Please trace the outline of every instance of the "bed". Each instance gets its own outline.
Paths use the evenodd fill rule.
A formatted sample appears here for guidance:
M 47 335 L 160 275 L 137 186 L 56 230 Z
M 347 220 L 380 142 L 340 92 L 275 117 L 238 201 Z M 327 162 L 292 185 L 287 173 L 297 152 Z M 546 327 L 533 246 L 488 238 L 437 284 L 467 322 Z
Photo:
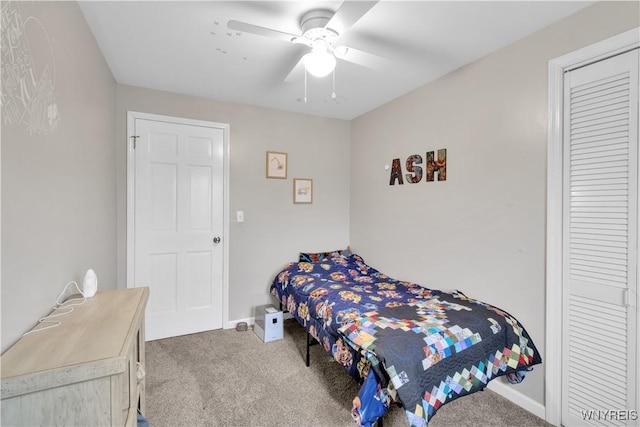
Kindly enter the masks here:
M 346 250 L 321 253 L 301 253 L 299 261 L 289 263 L 273 280 L 270 291 L 307 331 L 307 365 L 309 361 L 308 345 L 312 336 L 362 386 L 354 399 L 352 415 L 361 426 L 372 426 L 394 402 L 403 407 L 410 426 L 425 426 L 441 406 L 458 398 L 484 389 L 490 380 L 506 375 L 511 382 L 520 382 L 531 367 L 542 362 L 539 352 L 521 324 L 506 312 L 490 305 L 470 298 L 460 292 L 447 293 L 391 278 L 365 263 L 361 256 Z

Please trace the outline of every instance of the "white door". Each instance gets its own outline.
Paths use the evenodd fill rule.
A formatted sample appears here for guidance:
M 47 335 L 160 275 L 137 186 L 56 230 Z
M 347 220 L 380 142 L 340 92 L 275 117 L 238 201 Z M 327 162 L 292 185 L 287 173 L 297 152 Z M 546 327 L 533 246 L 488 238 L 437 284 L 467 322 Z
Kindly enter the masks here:
M 221 328 L 223 324 L 223 298 L 224 162 L 225 128 L 196 125 L 169 121 L 134 118 L 135 147 L 132 151 L 134 159 L 133 244 L 133 280 L 128 287 L 149 286 L 150 296 L 146 313 L 146 338 L 151 340 Z
M 639 58 L 638 49 L 565 73 L 564 120 L 563 292 L 562 425 L 638 425 L 637 399 L 638 375 L 637 369 L 638 341 L 636 297 L 638 278 L 638 81 Z

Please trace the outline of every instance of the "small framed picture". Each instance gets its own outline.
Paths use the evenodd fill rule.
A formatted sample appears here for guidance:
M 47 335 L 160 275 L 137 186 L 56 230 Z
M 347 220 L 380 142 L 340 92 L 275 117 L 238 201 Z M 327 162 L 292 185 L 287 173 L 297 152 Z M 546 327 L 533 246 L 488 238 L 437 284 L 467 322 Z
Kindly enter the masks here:
M 294 203 L 299 204 L 311 204 L 313 200 L 313 180 L 304 178 L 293 178 L 293 197 Z
M 287 153 L 270 151 L 267 151 L 266 156 L 266 177 L 270 178 L 287 179 Z

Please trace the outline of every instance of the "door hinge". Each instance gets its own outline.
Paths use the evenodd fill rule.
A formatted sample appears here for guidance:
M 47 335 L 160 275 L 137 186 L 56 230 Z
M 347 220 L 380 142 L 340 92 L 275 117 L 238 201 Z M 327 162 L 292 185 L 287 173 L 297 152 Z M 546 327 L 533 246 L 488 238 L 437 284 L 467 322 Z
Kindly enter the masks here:
M 135 135 L 131 136 L 131 137 L 133 141 L 133 148 L 135 151 L 137 143 L 137 138 L 139 138 L 139 136 L 138 135 Z

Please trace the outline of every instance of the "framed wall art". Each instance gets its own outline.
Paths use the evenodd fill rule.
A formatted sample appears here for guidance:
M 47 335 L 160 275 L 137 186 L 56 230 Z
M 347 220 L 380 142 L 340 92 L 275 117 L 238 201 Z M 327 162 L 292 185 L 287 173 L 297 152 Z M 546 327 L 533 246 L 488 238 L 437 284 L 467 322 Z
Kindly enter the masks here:
M 266 177 L 270 178 L 287 179 L 287 153 L 271 151 L 267 151 L 266 156 Z
M 293 200 L 295 204 L 311 204 L 313 200 L 313 180 L 305 178 L 293 178 Z

